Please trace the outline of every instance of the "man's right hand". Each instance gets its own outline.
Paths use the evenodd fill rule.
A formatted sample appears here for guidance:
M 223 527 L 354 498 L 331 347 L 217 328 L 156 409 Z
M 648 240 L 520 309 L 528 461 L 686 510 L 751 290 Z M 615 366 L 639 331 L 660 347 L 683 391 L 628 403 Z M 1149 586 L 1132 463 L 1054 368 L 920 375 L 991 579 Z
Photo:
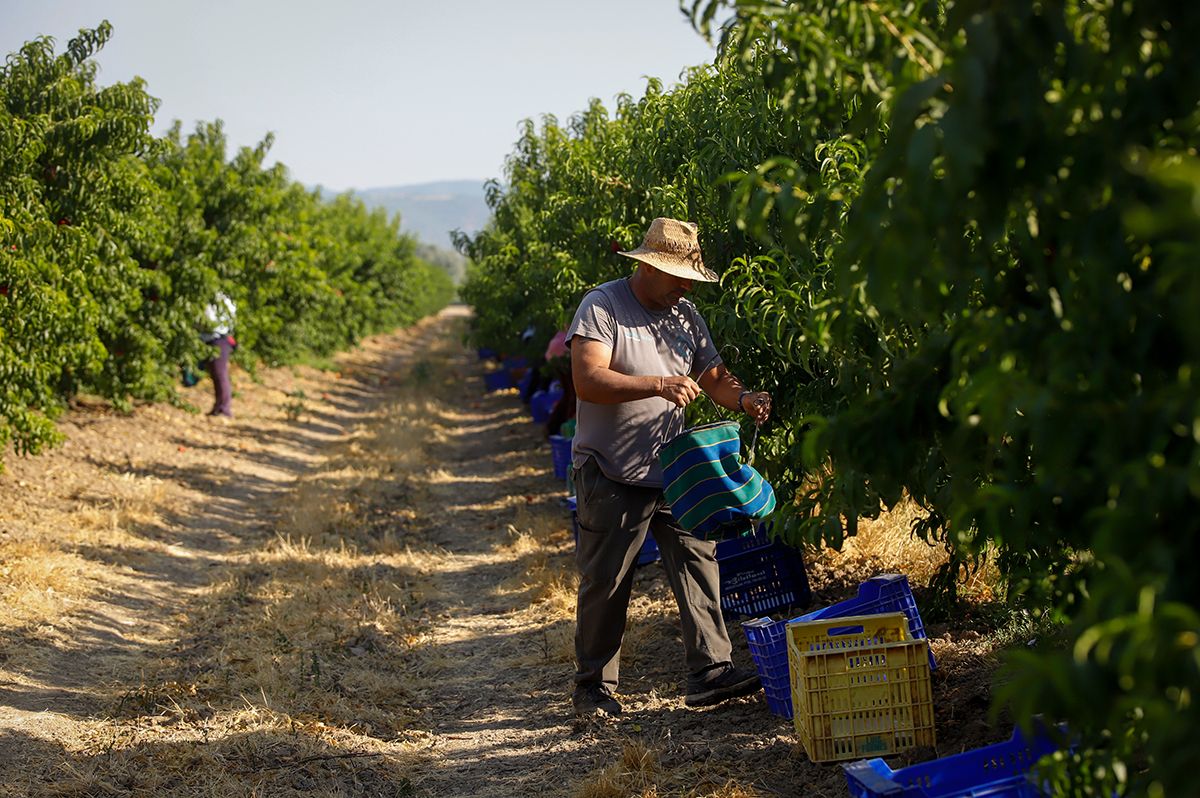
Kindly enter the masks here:
M 685 407 L 699 396 L 701 392 L 700 386 L 688 376 L 667 376 L 661 378 L 662 382 L 659 392 L 660 396 L 680 408 Z

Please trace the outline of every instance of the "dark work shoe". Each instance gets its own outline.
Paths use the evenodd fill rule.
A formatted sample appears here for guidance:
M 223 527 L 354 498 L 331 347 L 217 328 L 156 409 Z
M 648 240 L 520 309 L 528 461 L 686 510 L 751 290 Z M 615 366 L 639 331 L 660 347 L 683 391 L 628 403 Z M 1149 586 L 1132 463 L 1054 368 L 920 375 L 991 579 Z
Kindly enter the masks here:
M 689 679 L 685 705 L 692 707 L 701 707 L 713 705 L 732 698 L 748 695 L 762 688 L 758 673 L 735 668 L 731 663 L 726 663 L 723 667 L 714 669 L 700 679 Z
M 573 695 L 573 704 L 575 713 L 577 717 L 597 715 L 618 715 L 621 711 L 621 706 L 606 686 L 600 684 L 577 685 Z

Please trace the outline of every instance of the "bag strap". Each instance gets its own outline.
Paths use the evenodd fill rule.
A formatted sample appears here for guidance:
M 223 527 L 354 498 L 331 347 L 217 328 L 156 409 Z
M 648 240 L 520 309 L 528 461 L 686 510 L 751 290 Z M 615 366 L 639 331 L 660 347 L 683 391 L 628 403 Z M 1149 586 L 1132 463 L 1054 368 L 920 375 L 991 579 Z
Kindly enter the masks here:
M 746 465 L 753 465 L 755 448 L 760 428 L 760 424 L 756 421 L 752 439 L 746 454 Z M 697 375 L 692 379 L 698 383 L 699 377 L 708 371 L 719 359 L 725 362 L 721 354 L 721 350 L 717 350 L 704 367 L 693 374 Z M 723 410 L 707 392 L 702 390 L 702 394 L 709 400 L 717 414 L 721 415 Z M 734 360 L 740 359 L 740 349 L 735 345 L 731 344 L 724 348 L 732 351 Z

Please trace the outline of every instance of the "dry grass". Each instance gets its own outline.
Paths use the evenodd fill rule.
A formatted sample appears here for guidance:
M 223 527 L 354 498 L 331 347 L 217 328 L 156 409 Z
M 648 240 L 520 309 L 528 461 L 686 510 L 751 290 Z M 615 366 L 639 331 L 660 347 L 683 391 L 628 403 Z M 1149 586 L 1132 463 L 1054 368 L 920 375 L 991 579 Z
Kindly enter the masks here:
M 623 744 L 620 758 L 608 766 L 586 777 L 573 792 L 574 798 L 751 798 L 758 798 L 762 794 L 731 779 L 717 782 L 715 774 L 692 766 L 675 768 L 662 767 L 660 752 L 641 741 L 629 740 Z
M 167 483 L 155 477 L 130 473 L 108 475 L 101 481 L 74 492 L 73 497 L 79 503 L 72 520 L 82 534 L 106 535 L 127 533 L 134 529 L 161 526 L 164 515 L 179 510 L 180 504 Z
M 564 522 L 565 512 L 518 508 L 514 522 L 507 527 L 507 541 L 497 553 L 514 560 L 514 575 L 501 584 L 500 591 L 511 607 L 542 628 L 541 649 L 516 659 L 516 664 L 537 665 L 574 666 L 574 625 L 578 575 L 571 558 L 563 557 L 561 552 L 572 545 L 570 530 Z
M 636 741 L 629 741 L 623 747 L 619 759 L 603 769 L 581 784 L 575 798 L 623 798 L 627 796 L 658 796 L 656 784 L 662 773 L 656 753 L 644 744 Z
M 552 620 L 574 617 L 575 596 L 578 585 L 578 576 L 571 561 L 560 556 L 565 547 L 573 545 L 564 512 L 545 510 L 532 511 L 526 508 L 518 508 L 514 522 L 506 527 L 507 540 L 497 553 L 518 561 L 519 567 L 516 572 L 501 588 L 507 593 L 520 595 L 519 607 L 534 603 L 539 606 L 539 614 Z
M 110 563 L 81 553 L 101 549 L 119 553 L 126 565 L 133 565 L 149 554 L 162 550 L 165 544 L 142 533 L 162 525 L 163 516 L 179 506 L 169 486 L 159 479 L 131 474 L 109 475 L 72 493 L 67 508 L 53 508 L 36 515 L 31 511 L 11 513 L 17 533 L 0 537 L 0 633 L 17 629 L 35 630 L 48 624 L 67 625 L 69 614 L 101 590 L 112 569 Z
M 434 400 L 415 388 L 393 392 L 394 401 L 375 408 L 353 434 L 332 448 L 330 457 L 299 479 L 271 529 L 242 535 L 245 546 L 213 558 L 212 583 L 172 619 L 177 641 L 144 667 L 140 682 L 124 691 L 105 716 L 59 723 L 53 740 L 35 734 L 21 747 L 28 757 L 22 793 L 32 795 L 156 795 L 203 796 L 300 794 L 328 796 L 412 794 L 409 775 L 415 758 L 406 742 L 406 730 L 421 713 L 422 676 L 412 665 L 414 651 L 427 639 L 414 609 L 431 597 L 429 574 L 439 553 L 422 548 L 413 530 L 421 486 L 406 476 L 425 468 Z M 4 591 L 0 601 L 0 629 L 28 629 L 61 617 L 70 603 L 82 605 L 105 585 L 135 576 L 140 562 L 170 546 L 158 532 L 170 525 L 169 516 L 185 508 L 173 487 L 154 477 L 119 475 L 80 487 L 61 511 L 61 530 L 43 523 L 21 528 L 38 530 L 15 540 L 0 538 Z M 92 558 L 80 557 L 73 550 L 91 548 Z M 442 355 L 454 336 L 442 335 Z
M 101 570 L 93 563 L 46 540 L 37 539 L 0 542 L 0 632 L 39 627 L 64 615 L 74 605 L 83 601 L 97 589 L 95 572 Z
M 534 622 L 543 627 L 542 650 L 522 660 L 523 664 L 548 663 L 574 666 L 574 627 L 579 575 L 573 559 L 574 544 L 567 514 L 562 510 L 518 508 L 515 522 L 507 527 L 507 540 L 499 552 L 514 561 L 514 575 L 503 583 L 502 592 L 514 609 L 520 609 Z M 663 602 L 635 590 L 628 609 L 628 623 L 622 643 L 622 662 L 635 669 L 642 655 L 661 644 L 664 634 L 673 635 L 678 613 L 671 600 Z
M 303 794 L 316 796 L 389 795 L 412 794 L 407 774 L 412 768 L 412 757 L 374 739 L 310 721 L 302 721 L 252 706 L 192 724 L 165 715 L 119 725 L 93 722 L 82 734 L 70 758 L 61 764 L 52 781 L 28 784 L 32 796 L 166 795 L 211 798 L 235 795 Z
M 192 709 L 218 707 L 218 715 L 255 708 L 289 722 L 320 718 L 322 725 L 386 740 L 394 738 L 419 714 L 414 698 L 422 686 L 408 660 L 426 634 L 409 612 L 431 596 L 427 575 L 438 554 L 422 550 L 405 531 L 413 519 L 413 507 L 403 498 L 417 489 L 399 476 L 425 467 L 425 426 L 415 422 L 428 412 L 426 400 L 407 395 L 383 408 L 369 424 L 360 428 L 329 460 L 299 481 L 270 541 L 244 554 L 183 621 L 193 634 L 161 674 L 170 683 L 187 683 Z
M 875 519 L 860 519 L 857 534 L 845 540 L 841 550 L 825 549 L 818 555 L 820 564 L 837 572 L 853 574 L 902 573 L 907 575 L 912 585 L 922 587 L 927 585 L 940 568 L 949 561 L 948 551 L 940 542 L 929 543 L 913 534 L 913 525 L 926 514 L 916 503 L 906 498 L 889 511 L 884 511 Z M 999 582 L 999 573 L 986 560 L 982 567 L 973 571 L 962 569 L 958 577 L 961 595 L 981 600 L 991 599 Z
M 123 716 L 135 722 L 148 713 L 169 712 L 193 730 L 220 728 L 222 738 L 239 729 L 237 758 L 241 763 L 279 760 L 278 746 L 287 745 L 286 761 L 337 762 L 379 756 L 391 790 L 400 787 L 404 748 L 397 741 L 420 712 L 416 698 L 424 684 L 409 660 L 426 637 L 420 621 L 410 612 L 432 596 L 428 573 L 437 553 L 421 550 L 406 529 L 414 519 L 410 493 L 418 489 L 399 476 L 424 466 L 426 429 L 419 421 L 429 410 L 428 400 L 404 395 L 375 414 L 320 467 L 307 473 L 299 482 L 270 539 L 242 556 L 179 623 L 191 633 L 152 681 L 125 704 Z M 312 786 L 336 794 L 346 786 L 336 779 L 338 768 L 325 768 L 330 783 L 313 782 Z

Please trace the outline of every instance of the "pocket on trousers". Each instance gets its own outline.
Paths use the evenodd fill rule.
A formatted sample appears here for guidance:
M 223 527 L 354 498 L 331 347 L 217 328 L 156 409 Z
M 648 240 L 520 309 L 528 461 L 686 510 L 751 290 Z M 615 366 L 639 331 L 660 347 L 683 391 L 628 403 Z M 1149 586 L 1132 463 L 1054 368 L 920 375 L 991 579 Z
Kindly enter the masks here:
M 594 458 L 589 457 L 582 466 L 574 471 L 574 475 L 577 503 L 577 513 L 580 524 L 592 531 L 605 531 L 610 524 L 607 515 L 611 515 L 611 508 L 616 498 L 611 489 L 612 483 L 603 474 Z

